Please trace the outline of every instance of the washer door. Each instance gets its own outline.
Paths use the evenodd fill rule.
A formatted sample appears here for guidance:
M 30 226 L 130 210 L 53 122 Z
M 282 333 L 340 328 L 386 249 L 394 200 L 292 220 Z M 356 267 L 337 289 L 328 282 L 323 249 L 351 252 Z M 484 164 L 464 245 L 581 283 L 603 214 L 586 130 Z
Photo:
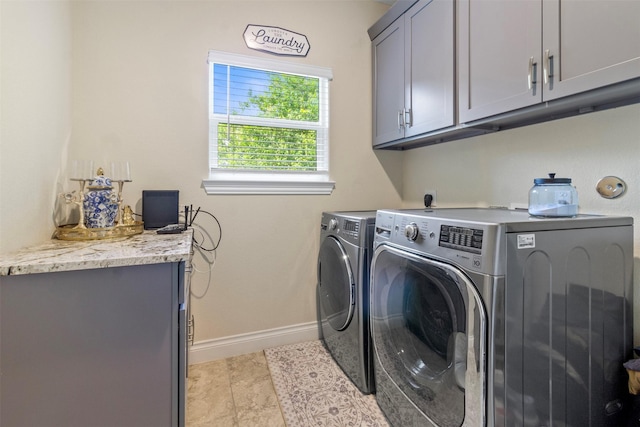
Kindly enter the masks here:
M 462 425 L 471 403 L 477 401 L 476 396 L 482 388 L 484 367 L 486 316 L 478 293 L 470 279 L 460 270 L 447 264 L 382 245 L 376 251 L 373 262 L 371 288 L 371 325 L 376 358 L 387 376 L 422 413 L 437 425 L 445 427 Z
M 353 316 L 355 307 L 355 281 L 349 258 L 342 244 L 334 236 L 328 236 L 323 242 L 320 248 L 318 262 L 318 286 L 322 317 L 337 331 L 343 331 L 349 324 Z

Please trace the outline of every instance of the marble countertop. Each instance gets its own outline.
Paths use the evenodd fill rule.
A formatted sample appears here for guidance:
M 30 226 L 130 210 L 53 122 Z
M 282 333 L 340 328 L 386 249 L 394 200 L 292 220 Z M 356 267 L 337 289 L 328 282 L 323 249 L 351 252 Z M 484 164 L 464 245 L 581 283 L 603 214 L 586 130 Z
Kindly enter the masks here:
M 188 230 L 179 234 L 158 234 L 154 231 L 145 231 L 141 234 L 129 237 L 103 240 L 81 241 L 66 241 L 53 239 L 45 243 L 2 255 L 0 261 L 0 276 L 79 270 L 184 261 L 189 260 L 191 256 L 192 242 L 192 231 Z

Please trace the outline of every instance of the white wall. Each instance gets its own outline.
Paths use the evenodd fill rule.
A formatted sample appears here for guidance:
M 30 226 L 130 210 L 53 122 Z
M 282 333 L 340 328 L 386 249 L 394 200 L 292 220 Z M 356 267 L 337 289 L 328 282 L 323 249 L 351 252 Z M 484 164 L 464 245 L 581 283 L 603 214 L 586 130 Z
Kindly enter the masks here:
M 316 320 L 315 301 L 316 268 L 321 211 L 328 210 L 351 210 L 401 206 L 401 153 L 374 153 L 371 149 L 371 101 L 370 42 L 366 29 L 382 15 L 388 6 L 372 1 L 103 1 L 75 2 L 73 6 L 73 131 L 69 158 L 92 158 L 98 161 L 129 159 L 133 182 L 125 187 L 124 199 L 138 211 L 142 189 L 179 189 L 181 203 L 192 204 L 216 215 L 223 228 L 222 239 L 212 271 L 199 255 L 195 259 L 197 269 L 192 282 L 192 308 L 196 319 L 195 338 L 197 342 L 310 322 Z M 213 49 L 271 58 L 269 54 L 248 50 L 241 36 L 248 24 L 278 26 L 307 35 L 311 48 L 307 57 L 287 60 L 333 68 L 334 79 L 330 84 L 331 107 L 330 170 L 337 187 L 331 196 L 206 196 L 200 182 L 207 177 L 208 49 Z M 201 213 L 198 218 L 215 237 L 217 232 L 214 221 Z
M 408 207 L 422 206 L 422 199 L 425 189 L 437 190 L 437 207 L 473 206 L 510 206 L 512 202 L 526 206 L 529 192 L 535 177 L 546 177 L 548 172 L 556 172 L 558 177 L 570 177 L 578 192 L 580 213 L 625 215 L 634 217 L 635 341 L 640 342 L 640 219 L 640 105 L 629 106 L 453 142 L 415 149 L 404 153 L 403 206 Z M 598 181 L 608 175 L 617 176 L 627 183 L 627 193 L 616 199 L 604 199 L 594 190 Z
M 0 2 L 0 228 L 0 253 L 14 250 L 24 246 L 41 242 L 49 238 L 54 231 L 53 216 L 55 201 L 59 190 L 60 175 L 65 166 L 70 127 L 71 53 L 71 32 L 70 3 L 65 1 L 4 1 Z

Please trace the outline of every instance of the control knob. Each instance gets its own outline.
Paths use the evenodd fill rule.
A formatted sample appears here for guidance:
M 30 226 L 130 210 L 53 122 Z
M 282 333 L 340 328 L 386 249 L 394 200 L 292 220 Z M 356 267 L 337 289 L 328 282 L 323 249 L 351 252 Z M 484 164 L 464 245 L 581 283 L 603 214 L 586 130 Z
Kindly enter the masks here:
M 417 224 L 413 222 L 408 224 L 405 227 L 405 235 L 409 241 L 416 241 L 418 237 L 419 233 L 419 229 Z
M 338 225 L 338 220 L 334 218 L 332 218 L 329 223 L 329 229 L 332 230 L 336 230 Z

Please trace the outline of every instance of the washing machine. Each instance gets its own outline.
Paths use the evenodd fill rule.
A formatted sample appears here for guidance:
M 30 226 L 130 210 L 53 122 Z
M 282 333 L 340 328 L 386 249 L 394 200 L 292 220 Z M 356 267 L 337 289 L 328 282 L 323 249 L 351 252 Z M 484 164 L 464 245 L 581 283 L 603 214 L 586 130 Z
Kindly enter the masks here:
M 376 400 L 393 426 L 457 427 L 462 426 L 624 426 L 627 375 L 622 364 L 632 356 L 632 322 L 633 220 L 629 217 L 581 215 L 571 218 L 542 219 L 530 217 L 526 211 L 474 208 L 395 211 L 377 211 L 371 274 L 371 329 L 374 354 Z
M 357 212 L 326 212 L 322 214 L 319 251 L 317 269 L 317 300 L 319 333 L 325 346 L 337 363 L 356 386 L 364 393 L 371 393 L 374 389 L 372 369 L 371 340 L 369 325 L 369 278 L 375 217 L 376 211 L 359 211 Z

